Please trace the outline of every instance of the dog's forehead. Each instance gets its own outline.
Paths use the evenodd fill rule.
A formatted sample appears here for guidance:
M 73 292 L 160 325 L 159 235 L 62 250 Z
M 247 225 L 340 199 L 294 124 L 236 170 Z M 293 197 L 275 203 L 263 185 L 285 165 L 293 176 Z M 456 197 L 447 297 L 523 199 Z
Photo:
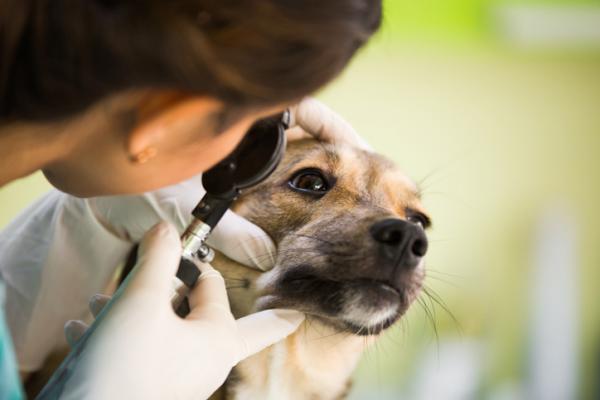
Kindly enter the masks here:
M 418 195 L 417 185 L 390 160 L 379 154 L 345 145 L 336 145 L 331 150 L 338 156 L 338 163 L 336 167 L 339 175 L 352 179 L 357 179 L 362 185 L 365 190 L 375 190 L 387 185 L 405 190 L 410 193 Z
M 312 140 L 305 140 L 297 142 L 290 142 L 285 170 L 296 170 L 308 167 L 319 167 L 330 172 L 337 178 L 346 182 L 345 188 L 359 193 L 380 194 L 386 194 L 393 197 L 400 197 L 409 202 L 420 200 L 419 191 L 416 184 L 391 161 L 383 156 L 378 154 L 341 143 L 334 144 L 317 142 Z
M 287 169 L 296 169 L 314 165 L 319 165 L 341 177 L 355 179 L 357 184 L 368 185 L 375 185 L 385 183 L 395 186 L 401 186 L 418 196 L 418 186 L 407 176 L 390 160 L 379 154 L 342 143 L 325 143 L 312 140 L 300 140 L 289 143 L 285 162 Z

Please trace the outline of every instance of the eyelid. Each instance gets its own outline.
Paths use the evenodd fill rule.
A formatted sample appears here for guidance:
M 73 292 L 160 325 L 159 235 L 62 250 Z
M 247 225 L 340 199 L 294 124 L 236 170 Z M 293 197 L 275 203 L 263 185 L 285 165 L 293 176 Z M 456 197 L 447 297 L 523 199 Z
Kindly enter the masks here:
M 287 180 L 287 186 L 291 189 L 297 192 L 319 198 L 325 195 L 332 189 L 335 184 L 335 179 L 332 179 L 332 177 L 324 171 L 318 168 L 314 167 L 308 167 L 304 168 L 301 168 L 295 171 L 291 174 Z M 329 190 L 317 192 L 310 190 L 298 188 L 294 186 L 292 182 L 298 178 L 300 174 L 313 174 L 321 176 L 324 180 Z
M 305 174 L 312 173 L 316 174 L 321 175 L 328 181 L 328 175 L 322 170 L 316 167 L 303 167 L 305 168 L 300 168 L 292 172 L 288 180 L 292 180 L 293 179 L 302 173 Z
M 432 223 L 430 218 L 425 214 L 416 210 L 412 209 L 406 209 L 405 214 L 406 212 L 406 218 L 408 219 L 412 217 L 416 217 L 422 220 L 423 228 L 426 229 L 431 227 Z

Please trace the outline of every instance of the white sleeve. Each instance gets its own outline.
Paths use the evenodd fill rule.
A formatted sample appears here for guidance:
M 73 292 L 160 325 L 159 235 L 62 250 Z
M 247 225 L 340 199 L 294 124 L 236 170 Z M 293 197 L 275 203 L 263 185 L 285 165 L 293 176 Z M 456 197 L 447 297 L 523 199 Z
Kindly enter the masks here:
M 181 234 L 191 220 L 191 211 L 204 194 L 200 175 L 184 182 L 155 191 L 139 195 L 113 196 L 81 199 L 53 190 L 27 209 L 0 233 L 0 279 L 6 282 L 6 318 L 13 337 L 18 360 L 22 371 L 34 371 L 40 368 L 48 355 L 66 344 L 63 332 L 64 323 L 71 319 L 88 319 L 88 302 L 91 296 L 104 291 L 130 250 L 154 224 L 162 220 L 172 222 Z M 273 265 L 275 248 L 271 240 L 261 229 L 228 210 L 208 243 L 237 261 L 264 270 Z
M 88 201 L 72 197 L 53 190 L 24 211 L 5 229 L 0 233 L 0 275 L 6 286 L 6 300 L 5 307 L 7 322 L 12 333 L 19 366 L 22 371 L 35 371 L 41 367 L 46 357 L 52 352 L 65 345 L 63 330 L 64 323 L 70 319 L 86 319 L 89 298 L 95 293 L 102 291 L 111 279 L 115 269 L 124 259 L 132 245 L 111 233 L 96 219 Z
M 54 351 L 66 345 L 63 332 L 65 321 L 72 319 L 88 319 L 88 300 L 96 293 L 103 292 L 114 276 L 115 271 L 124 261 L 133 244 L 138 242 L 147 230 L 161 220 L 171 221 L 181 233 L 189 222 L 191 210 L 204 193 L 199 176 L 182 183 L 153 192 L 140 195 L 104 197 L 81 199 L 56 191 L 51 191 L 24 211 L 7 227 L 0 234 L 0 279 L 6 283 L 6 318 L 13 337 L 19 365 L 22 371 L 35 371 L 41 367 L 46 357 Z
M 205 192 L 201 183 L 200 175 L 186 181 L 151 192 L 138 195 L 130 195 L 99 197 L 88 200 L 98 219 L 119 237 L 137 243 L 149 229 L 160 221 L 170 221 L 181 234 L 192 218 L 191 212 Z

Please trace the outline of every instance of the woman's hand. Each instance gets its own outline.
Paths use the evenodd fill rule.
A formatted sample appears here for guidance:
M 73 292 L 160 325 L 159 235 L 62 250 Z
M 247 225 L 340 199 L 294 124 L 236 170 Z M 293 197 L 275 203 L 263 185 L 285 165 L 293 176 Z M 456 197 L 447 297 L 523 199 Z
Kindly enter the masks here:
M 336 143 L 346 143 L 351 145 L 368 151 L 372 151 L 372 147 L 355 131 L 353 127 L 338 114 L 319 101 L 313 98 L 305 98 L 298 104 L 290 108 L 291 119 L 290 124 L 290 128 L 287 132 L 288 140 L 295 140 L 307 137 L 312 137 L 323 142 Z
M 181 244 L 176 229 L 167 223 L 160 223 L 150 230 L 141 241 L 138 263 L 130 276 L 114 298 L 100 313 L 90 332 L 76 342 L 72 354 L 78 354 L 76 364 L 64 385 L 63 395 L 72 394 L 74 398 L 83 393 L 87 399 L 130 399 L 207 398 L 223 383 L 232 368 L 241 360 L 284 338 L 295 330 L 305 318 L 301 313 L 289 310 L 267 310 L 235 320 L 231 313 L 222 276 L 208 264 L 199 264 L 202 273 L 199 282 L 189 296 L 191 312 L 184 320 L 176 316 L 170 305 L 171 283 L 181 257 Z M 81 326 L 73 322 L 66 329 L 71 342 L 75 341 Z M 98 303 L 103 302 L 96 300 L 94 307 L 98 313 Z

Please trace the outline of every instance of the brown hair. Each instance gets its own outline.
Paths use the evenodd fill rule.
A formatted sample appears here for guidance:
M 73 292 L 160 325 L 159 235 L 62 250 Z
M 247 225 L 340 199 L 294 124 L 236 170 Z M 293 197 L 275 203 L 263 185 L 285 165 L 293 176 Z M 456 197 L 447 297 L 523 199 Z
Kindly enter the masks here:
M 0 119 L 41 119 L 67 117 L 84 109 L 103 97 L 130 89 L 143 88 L 167 88 L 214 97 L 235 108 L 267 106 L 298 99 L 322 86 L 340 72 L 355 52 L 379 26 L 381 18 L 381 0 L 58 0 L 0 0 Z

